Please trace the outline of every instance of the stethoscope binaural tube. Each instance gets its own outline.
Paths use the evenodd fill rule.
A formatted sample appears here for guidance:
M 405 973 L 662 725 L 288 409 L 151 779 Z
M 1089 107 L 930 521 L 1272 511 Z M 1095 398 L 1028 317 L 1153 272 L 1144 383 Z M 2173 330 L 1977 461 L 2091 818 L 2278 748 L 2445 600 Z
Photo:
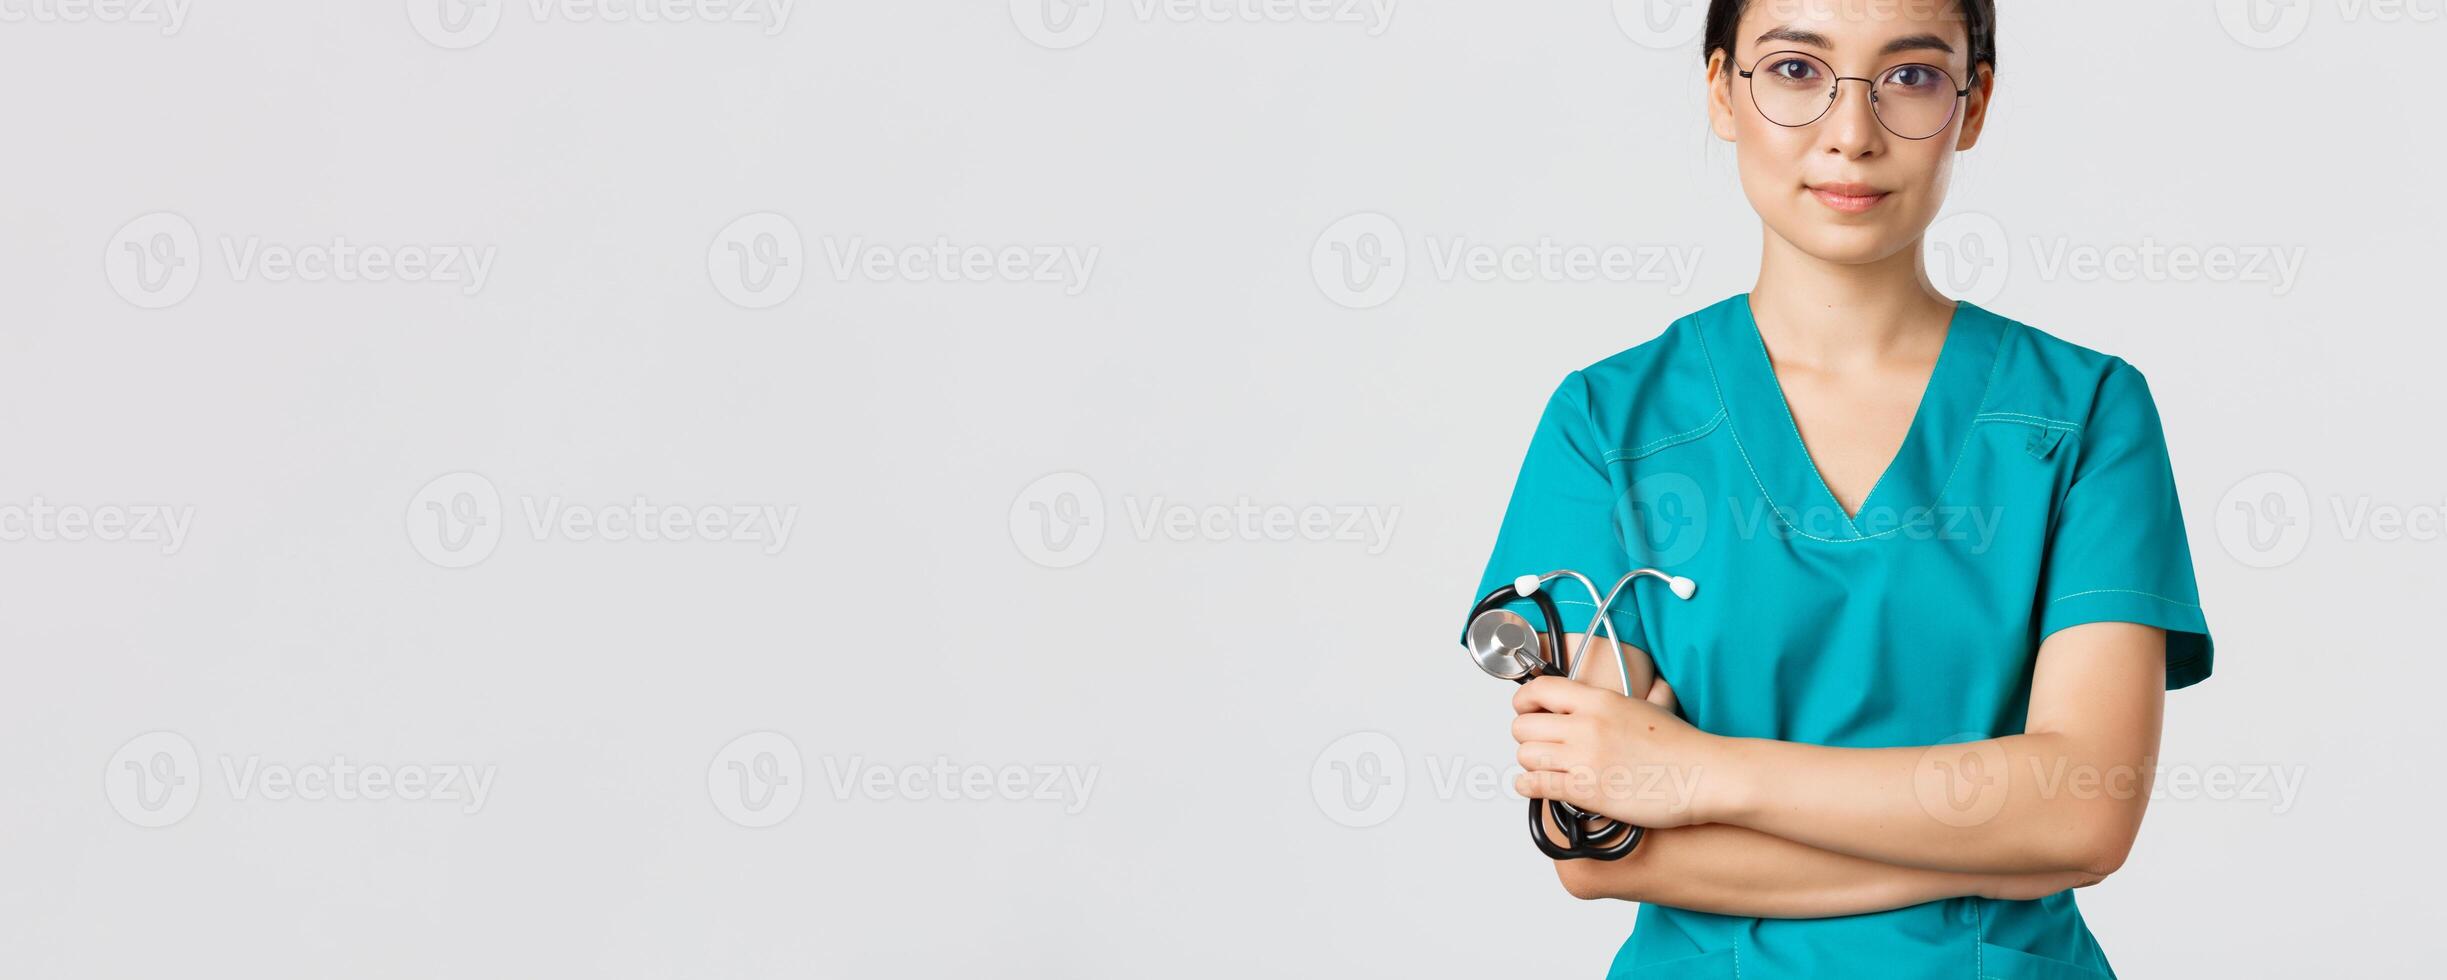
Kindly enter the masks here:
M 1524 576 L 1484 597 L 1474 609 L 1465 638 L 1465 647 L 1479 667 L 1490 675 L 1520 683 L 1541 676 L 1559 675 L 1577 680 L 1588 649 L 1601 630 L 1615 644 L 1622 694 L 1632 698 L 1628 669 L 1620 652 L 1622 644 L 1607 615 L 1613 602 L 1638 578 L 1652 577 L 1666 582 L 1678 599 L 1689 600 L 1697 591 L 1693 580 L 1652 569 L 1641 569 L 1624 575 L 1602 598 L 1591 581 L 1576 571 L 1562 570 L 1536 576 Z M 1631 853 L 1645 837 L 1645 829 L 1558 801 L 1531 799 L 1528 808 L 1529 830 L 1539 850 L 1553 860 L 1617 860 Z M 1543 586 L 1560 577 L 1574 578 L 1597 601 L 1595 616 L 1577 648 L 1567 656 L 1560 650 L 1566 638 L 1560 613 Z M 1503 607 L 1519 597 L 1533 600 L 1547 625 L 1544 636 L 1525 619 Z M 1566 840 L 1558 845 L 1546 830 L 1549 819 Z

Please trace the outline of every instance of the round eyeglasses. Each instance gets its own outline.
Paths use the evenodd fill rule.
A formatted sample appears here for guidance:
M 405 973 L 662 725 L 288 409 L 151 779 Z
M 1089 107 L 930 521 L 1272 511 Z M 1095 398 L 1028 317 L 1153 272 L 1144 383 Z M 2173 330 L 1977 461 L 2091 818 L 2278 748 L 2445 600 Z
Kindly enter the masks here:
M 1824 117 L 1838 98 L 1844 81 L 1866 82 L 1873 113 L 1886 130 L 1903 139 L 1924 140 L 1940 134 L 1951 124 L 1958 104 L 1971 90 L 1959 86 L 1952 75 L 1938 66 L 1916 63 L 1891 66 L 1874 78 L 1838 75 L 1825 61 L 1801 51 L 1782 51 L 1762 56 L 1751 69 L 1737 72 L 1749 82 L 1754 103 L 1764 118 L 1785 128 L 1807 127 Z

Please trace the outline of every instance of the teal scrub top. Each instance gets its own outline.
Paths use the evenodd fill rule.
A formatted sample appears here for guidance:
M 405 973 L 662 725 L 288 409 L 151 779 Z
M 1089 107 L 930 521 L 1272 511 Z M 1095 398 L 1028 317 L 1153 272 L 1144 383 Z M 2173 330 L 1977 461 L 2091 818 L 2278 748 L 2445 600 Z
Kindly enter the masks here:
M 1697 581 L 1695 597 L 1680 602 L 1653 580 L 1637 581 L 1609 614 L 1619 636 L 1647 650 L 1693 724 L 1709 733 L 1848 747 L 1920 746 L 2004 736 L 2024 729 L 2036 651 L 2050 633 L 2085 622 L 2133 622 L 2167 630 L 2165 684 L 2173 690 L 2205 679 L 2213 659 L 2159 417 L 2143 375 L 2124 362 L 1961 302 L 1902 448 L 1855 515 L 1836 503 L 1800 440 L 1745 294 L 1677 321 L 1657 338 L 1568 376 L 1543 410 L 1476 599 L 1521 575 L 1576 568 L 1605 588 L 1631 569 L 1652 566 Z M 2032 902 L 1958 898 L 1873 914 L 1810 920 L 1743 918 L 1644 904 L 1609 976 L 1667 980 L 1849 977 L 2050 980 L 2114 975 L 2068 891 Z M 1571 632 L 1586 627 L 1594 606 L 1566 579 L 1551 587 Z M 1544 628 L 1533 604 L 1511 606 Z

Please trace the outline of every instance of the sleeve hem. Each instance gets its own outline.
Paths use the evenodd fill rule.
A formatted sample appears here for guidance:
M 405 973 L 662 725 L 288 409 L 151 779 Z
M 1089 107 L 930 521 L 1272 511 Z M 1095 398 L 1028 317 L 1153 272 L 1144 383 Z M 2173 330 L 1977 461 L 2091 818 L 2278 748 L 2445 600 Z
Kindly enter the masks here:
M 2071 626 L 2100 622 L 2126 622 L 2159 628 L 2167 632 L 2165 679 L 2167 691 L 2188 687 L 2205 679 L 2212 673 L 2214 646 L 2202 611 L 2198 605 L 2150 593 L 2131 590 L 2109 589 L 2074 593 L 2049 601 L 2041 620 L 2041 640 Z

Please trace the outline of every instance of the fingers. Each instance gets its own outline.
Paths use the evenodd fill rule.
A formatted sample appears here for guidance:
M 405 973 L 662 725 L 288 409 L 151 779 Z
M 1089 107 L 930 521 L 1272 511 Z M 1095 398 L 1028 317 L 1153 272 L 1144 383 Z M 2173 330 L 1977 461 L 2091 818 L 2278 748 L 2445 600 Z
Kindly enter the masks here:
M 1575 798 L 1580 788 L 1585 788 L 1585 780 L 1575 780 L 1565 772 L 1532 770 L 1525 772 L 1516 777 L 1515 788 L 1518 793 L 1527 798 L 1553 800 L 1577 804 L 1583 802 Z
M 1543 712 L 1534 713 L 1517 715 L 1512 725 L 1512 735 L 1517 742 L 1543 741 L 1548 742 L 1569 742 L 1575 732 L 1575 723 L 1567 717 Z
M 1516 692 L 1513 702 L 1516 713 L 1549 712 L 1557 714 L 1567 714 L 1587 710 L 1600 703 L 1608 692 L 1558 676 L 1546 676 L 1534 679 L 1525 684 Z
M 1564 772 L 1572 768 L 1569 761 L 1572 757 L 1568 745 L 1559 742 L 1532 741 L 1521 743 L 1515 757 L 1524 770 L 1535 772 L 1541 771 Z

